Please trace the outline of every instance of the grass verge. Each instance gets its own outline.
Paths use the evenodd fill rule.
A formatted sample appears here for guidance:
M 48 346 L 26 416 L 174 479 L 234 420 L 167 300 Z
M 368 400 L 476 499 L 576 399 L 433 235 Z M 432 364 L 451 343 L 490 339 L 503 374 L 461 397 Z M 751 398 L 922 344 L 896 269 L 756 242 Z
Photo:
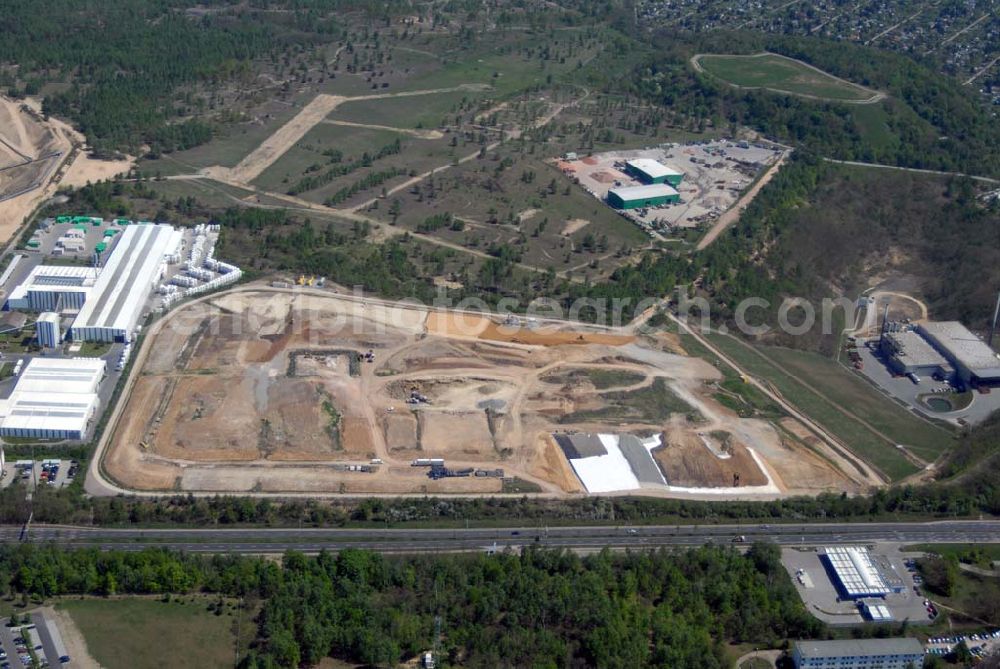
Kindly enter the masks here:
M 895 481 L 917 472 L 917 466 L 908 460 L 896 447 L 897 442 L 908 445 L 919 455 L 925 457 L 941 452 L 951 440 L 951 435 L 909 414 L 834 362 L 818 355 L 787 349 L 769 349 L 749 347 L 730 336 L 707 335 L 711 342 L 750 373 L 770 383 L 782 396 L 843 441 L 856 453 Z
M 66 600 L 56 605 L 69 613 L 85 638 L 90 654 L 106 669 L 159 669 L 180 660 L 182 664 L 208 669 L 233 667 L 236 613 L 226 605 L 221 616 L 207 609 L 216 601 L 201 597 L 183 597 L 169 602 L 145 598 Z M 244 610 L 242 624 L 245 640 L 253 633 L 252 623 Z

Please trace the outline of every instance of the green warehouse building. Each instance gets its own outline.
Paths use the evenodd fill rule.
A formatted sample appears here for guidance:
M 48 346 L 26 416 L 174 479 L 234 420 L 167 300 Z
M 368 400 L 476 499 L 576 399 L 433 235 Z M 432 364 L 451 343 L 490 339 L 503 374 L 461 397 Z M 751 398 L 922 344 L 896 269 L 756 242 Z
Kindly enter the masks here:
M 626 172 L 631 176 L 647 184 L 655 184 L 666 183 L 676 188 L 681 182 L 684 174 L 655 160 L 643 158 L 626 161 Z
M 608 204 L 617 209 L 633 209 L 647 207 L 653 207 L 663 204 L 680 202 L 680 196 L 677 190 L 668 184 L 655 184 L 640 186 L 617 188 L 609 191 L 607 197 Z

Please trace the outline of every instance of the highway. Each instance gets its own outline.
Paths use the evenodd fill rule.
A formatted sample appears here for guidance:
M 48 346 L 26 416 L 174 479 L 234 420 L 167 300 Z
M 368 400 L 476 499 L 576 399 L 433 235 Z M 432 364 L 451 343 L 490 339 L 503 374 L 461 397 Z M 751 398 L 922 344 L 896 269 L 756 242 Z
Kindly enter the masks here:
M 743 543 L 736 538 L 745 537 L 745 542 L 768 541 L 786 545 L 819 545 L 833 543 L 1000 543 L 1000 520 L 977 521 L 962 520 L 919 523 L 738 524 L 727 525 L 538 527 L 428 529 L 336 528 L 246 528 L 122 529 L 32 525 L 24 540 L 38 544 L 55 543 L 65 547 L 134 550 L 155 546 L 190 552 L 268 554 L 297 550 L 309 553 L 357 548 L 387 553 L 422 553 L 497 550 L 532 545 L 586 551 L 607 547 L 641 549 L 665 546 L 694 546 L 708 543 L 723 544 Z M 0 525 L 0 541 L 12 543 L 21 540 L 22 527 Z

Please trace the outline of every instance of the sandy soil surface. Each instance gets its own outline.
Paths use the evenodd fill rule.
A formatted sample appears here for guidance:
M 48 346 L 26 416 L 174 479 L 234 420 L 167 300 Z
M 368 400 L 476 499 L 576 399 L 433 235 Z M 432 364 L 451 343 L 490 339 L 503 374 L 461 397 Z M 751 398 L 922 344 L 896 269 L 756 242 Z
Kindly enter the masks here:
M 578 219 L 573 219 L 567 220 L 561 233 L 564 236 L 569 236 L 586 226 L 591 222 L 587 219 L 576 218 Z
M 635 336 L 612 334 L 601 332 L 590 332 L 583 329 L 572 331 L 563 330 L 550 326 L 542 326 L 531 328 L 499 324 L 488 318 L 471 314 L 432 312 L 428 317 L 427 324 L 428 332 L 444 336 L 468 337 L 520 344 L 545 346 L 601 344 L 616 346 L 626 344 L 635 340 Z
M 762 486 L 767 484 L 767 478 L 757 465 L 744 444 L 730 434 L 722 431 L 716 433 L 692 432 L 684 426 L 674 423 L 661 437 L 663 445 L 652 453 L 663 470 L 670 485 L 685 487 L 706 487 Z
M 800 458 L 816 470 L 807 479 L 824 490 L 837 475 L 800 443 L 783 439 L 769 422 L 742 419 L 712 401 L 706 381 L 718 379 L 718 371 L 704 361 L 669 353 L 657 339 L 563 327 L 507 332 L 487 318 L 287 291 L 254 290 L 228 294 L 183 307 L 169 317 L 150 342 L 150 352 L 114 431 L 103 470 L 130 489 L 214 492 L 275 492 L 369 494 L 496 493 L 501 479 L 490 477 L 429 479 L 427 469 L 409 465 L 416 458 L 441 457 L 450 468 L 498 469 L 538 485 L 543 492 L 557 495 L 582 493 L 580 483 L 551 436 L 556 431 L 624 431 L 668 434 L 661 457 L 669 457 L 671 485 L 730 487 L 737 471 L 742 486 L 762 485 L 767 480 L 748 452 L 749 447 L 767 461 L 772 478 L 802 484 L 797 470 Z M 566 416 L 615 406 L 612 393 L 640 392 L 659 378 L 704 419 L 691 424 L 684 415 L 645 409 L 605 424 Z
M 64 161 L 69 158 L 74 146 L 83 144 L 83 137 L 67 124 L 53 117 L 43 121 L 40 112 L 41 104 L 36 98 L 16 101 L 0 96 L 0 136 L 5 153 L 4 160 L 15 159 L 34 160 L 56 152 L 60 153 L 59 157 L 41 160 L 11 171 L 9 175 L 9 188 L 4 186 L 4 177 L 0 177 L 0 190 L 12 193 L 39 182 L 39 186 L 16 197 L 0 201 L 0 243 L 5 243 L 13 236 L 32 212 L 43 202 L 54 194 L 61 180 Z M 34 114 L 23 111 L 22 104 L 33 110 Z
M 80 669 L 102 669 L 101 665 L 90 655 L 85 639 L 69 613 L 50 607 L 42 607 L 41 610 L 45 616 L 56 622 L 67 653 L 72 660 L 72 667 Z
M 342 96 L 319 94 L 302 108 L 296 115 L 232 168 L 217 166 L 206 168 L 203 172 L 208 176 L 226 181 L 249 183 L 259 175 L 343 102 L 348 99 Z
M 25 122 L 25 114 L 18 108 L 24 103 L 6 98 L 0 98 L 0 141 L 3 145 L 5 153 L 15 156 L 14 162 L 20 162 L 37 157 L 37 153 L 43 133 L 41 127 L 31 121 Z M 29 137 L 29 125 L 32 129 Z
M 101 160 L 93 158 L 81 151 L 67 170 L 61 181 L 61 185 L 76 188 L 82 187 L 88 184 L 110 179 L 129 173 L 134 166 L 136 161 L 134 157 L 129 156 L 121 160 Z

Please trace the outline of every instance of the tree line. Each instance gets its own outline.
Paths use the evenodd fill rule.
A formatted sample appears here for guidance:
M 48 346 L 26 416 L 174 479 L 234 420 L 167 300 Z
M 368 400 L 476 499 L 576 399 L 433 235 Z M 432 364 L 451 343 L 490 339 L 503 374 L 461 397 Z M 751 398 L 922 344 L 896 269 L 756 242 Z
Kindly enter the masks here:
M 560 550 L 528 548 L 519 553 L 507 551 L 491 555 L 425 555 L 397 559 L 355 549 L 309 557 L 297 552 L 287 552 L 281 562 L 233 555 L 202 556 L 152 548 L 137 552 L 62 549 L 52 546 L 8 545 L 0 546 L 0 588 L 25 602 L 69 595 L 174 594 L 204 593 L 243 598 L 258 611 L 256 638 L 240 665 L 246 669 L 311 666 L 326 657 L 388 668 L 436 648 L 441 666 L 621 667 L 668 666 L 695 669 L 721 669 L 730 663 L 724 645 L 729 642 L 775 646 L 787 639 L 825 637 L 826 628 L 806 611 L 780 561 L 780 551 L 775 545 L 755 544 L 745 555 L 729 547 L 707 547 L 674 552 L 664 550 L 617 554 L 607 551 L 584 557 Z

